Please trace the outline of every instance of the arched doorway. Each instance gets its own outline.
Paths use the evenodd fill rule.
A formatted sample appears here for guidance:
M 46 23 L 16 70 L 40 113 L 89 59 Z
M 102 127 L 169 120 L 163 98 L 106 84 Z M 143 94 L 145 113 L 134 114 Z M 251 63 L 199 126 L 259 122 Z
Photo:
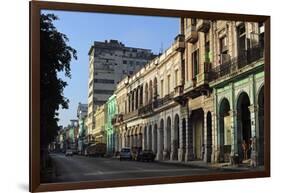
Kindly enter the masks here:
M 155 124 L 153 130 L 153 145 L 152 149 L 155 154 L 157 154 L 157 140 L 158 142 L 157 137 L 157 124 Z
M 152 150 L 152 125 L 149 125 L 148 132 L 148 149 L 151 150 Z
M 186 120 L 184 117 L 182 120 L 182 137 L 181 135 L 182 139 L 182 156 L 181 160 L 182 159 L 181 161 L 184 161 L 186 150 Z
M 144 127 L 143 138 L 143 149 L 147 149 L 147 126 Z
M 218 133 L 219 133 L 218 139 L 219 145 L 219 153 L 220 151 L 219 158 L 219 162 L 229 162 L 230 160 L 231 146 L 232 142 L 231 129 L 231 125 L 230 106 L 229 101 L 225 98 L 221 101 L 219 109 L 219 129 Z
M 166 143 L 165 152 L 166 152 L 165 159 L 170 159 L 171 145 L 171 119 L 169 116 L 167 119 L 166 130 L 165 128 L 166 134 L 165 138 Z
M 174 137 L 173 142 L 173 155 L 172 159 L 174 160 L 178 160 L 178 156 L 179 142 L 179 116 L 180 115 L 176 114 L 174 120 L 174 126 L 173 130 L 174 134 L 173 132 Z
M 157 148 L 158 160 L 161 160 L 163 158 L 164 142 L 164 121 L 162 118 L 160 122 L 160 127 L 158 129 L 158 146 Z
M 194 110 L 191 115 L 192 117 L 192 122 L 193 138 L 193 144 L 194 150 L 193 148 L 194 155 L 194 159 L 198 160 L 202 160 L 204 157 L 204 113 L 202 108 L 196 110 Z
M 250 157 L 250 151 L 244 152 L 243 151 L 242 144 L 244 144 L 249 147 L 250 146 L 251 132 L 251 120 L 249 107 L 250 105 L 250 101 L 248 96 L 247 93 L 243 92 L 239 95 L 237 102 L 237 141 L 238 153 L 240 161 L 243 160 L 249 159 Z
M 209 162 L 211 162 L 212 148 L 212 116 L 210 111 L 209 113 L 208 111 L 206 120 L 207 126 L 207 150 L 206 148 L 207 157 L 206 161 Z
M 264 85 L 260 90 L 259 94 L 258 95 L 258 126 L 259 124 L 258 131 L 257 141 L 258 159 L 258 165 L 264 165 Z

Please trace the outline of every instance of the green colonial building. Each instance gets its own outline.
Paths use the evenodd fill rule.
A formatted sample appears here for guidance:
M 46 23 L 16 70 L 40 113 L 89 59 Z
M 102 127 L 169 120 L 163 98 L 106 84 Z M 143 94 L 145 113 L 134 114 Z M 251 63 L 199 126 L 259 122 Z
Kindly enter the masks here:
M 111 155 L 115 153 L 115 145 L 116 141 L 115 132 L 114 128 L 112 124 L 112 119 L 118 112 L 116 99 L 116 95 L 113 95 L 107 100 L 106 105 L 106 119 L 105 128 L 107 140 L 107 154 Z
M 211 81 L 209 86 L 213 88 L 214 98 L 214 113 L 216 118 L 214 121 L 217 128 L 215 136 L 218 143 L 214 150 L 214 154 L 218 162 L 222 162 L 235 161 L 241 163 L 244 160 L 250 160 L 252 156 L 256 157 L 257 162 L 259 165 L 263 165 L 264 155 L 264 60 L 263 47 L 249 48 L 246 54 L 230 60 L 224 64 L 224 68 L 220 67 L 217 72 L 213 71 L 216 77 L 216 81 Z M 250 149 L 250 151 L 244 151 L 245 148 Z

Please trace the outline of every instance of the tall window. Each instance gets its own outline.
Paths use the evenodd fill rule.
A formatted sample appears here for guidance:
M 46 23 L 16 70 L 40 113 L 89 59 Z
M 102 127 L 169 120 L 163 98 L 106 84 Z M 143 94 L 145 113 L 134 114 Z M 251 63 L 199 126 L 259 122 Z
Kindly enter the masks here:
M 223 64 L 224 64 L 229 61 L 230 57 L 229 59 L 228 49 L 227 38 L 226 36 L 222 36 L 224 37 L 220 38 L 219 42 L 220 46 L 220 63 Z
M 168 75 L 167 78 L 167 94 L 171 93 L 170 92 L 170 75 Z
M 161 97 L 165 96 L 164 95 L 164 80 L 162 78 L 161 83 Z
M 243 52 L 247 49 L 246 36 L 246 31 L 245 24 L 243 24 L 237 27 L 238 43 L 238 54 L 239 52 Z
M 191 24 L 192 26 L 196 26 L 197 22 L 197 19 L 191 19 Z
M 209 63 L 210 61 L 210 44 L 209 37 L 209 33 L 206 33 L 205 36 L 205 62 Z
M 196 76 L 199 72 L 199 51 L 198 49 L 196 50 L 192 53 L 192 66 L 193 78 L 196 78 Z
M 178 86 L 178 70 L 175 70 L 175 86 Z
M 264 24 L 265 23 L 261 22 L 259 24 L 259 44 L 263 49 L 264 47 Z

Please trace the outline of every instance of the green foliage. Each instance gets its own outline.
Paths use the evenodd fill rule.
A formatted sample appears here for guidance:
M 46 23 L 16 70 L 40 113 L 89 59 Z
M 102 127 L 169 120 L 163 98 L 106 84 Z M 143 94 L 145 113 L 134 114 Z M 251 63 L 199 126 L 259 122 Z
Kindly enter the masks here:
M 41 143 L 41 147 L 46 147 L 54 138 L 59 128 L 58 123 L 59 120 L 57 111 L 58 111 L 60 106 L 65 109 L 69 108 L 68 107 L 69 100 L 63 96 L 63 90 L 67 85 L 67 83 L 57 76 L 59 72 L 63 72 L 67 78 L 71 78 L 71 74 L 70 63 L 72 58 L 77 59 L 76 50 L 71 47 L 67 45 L 68 39 L 66 35 L 57 31 L 56 27 L 53 25 L 53 21 L 57 20 L 59 18 L 52 14 L 41 14 L 40 21 L 40 102 L 40 114 L 41 118 L 40 123 Z

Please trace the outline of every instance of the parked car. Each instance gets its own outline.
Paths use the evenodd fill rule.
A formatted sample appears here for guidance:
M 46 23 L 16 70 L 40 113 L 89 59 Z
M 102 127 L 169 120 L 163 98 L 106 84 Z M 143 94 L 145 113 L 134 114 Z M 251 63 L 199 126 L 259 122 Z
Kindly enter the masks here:
M 106 144 L 102 143 L 96 143 L 98 144 L 93 144 L 89 146 L 85 149 L 85 155 L 88 156 L 99 156 L 103 157 L 105 155 L 106 151 Z
M 71 149 L 67 149 L 65 153 L 65 156 L 73 156 L 73 151 Z
M 120 156 L 119 157 L 120 161 L 123 160 L 127 159 L 125 160 L 131 160 L 132 159 L 131 150 L 130 148 L 122 148 L 120 152 Z
M 153 152 L 152 150 L 144 150 L 140 152 L 137 156 L 137 161 L 154 161 L 156 156 Z

